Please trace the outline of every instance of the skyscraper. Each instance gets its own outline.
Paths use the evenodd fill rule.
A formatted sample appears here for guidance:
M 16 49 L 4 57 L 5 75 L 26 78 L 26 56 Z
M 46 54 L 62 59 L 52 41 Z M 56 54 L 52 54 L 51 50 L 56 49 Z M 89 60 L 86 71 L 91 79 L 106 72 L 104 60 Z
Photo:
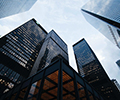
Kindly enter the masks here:
M 65 57 L 65 59 L 68 63 L 68 52 L 67 45 L 57 34 L 54 30 L 53 30 L 49 32 L 44 42 L 38 55 L 38 58 L 37 58 L 35 63 L 31 72 L 31 76 L 32 75 L 37 71 L 38 71 L 43 68 L 49 65 L 52 61 L 54 57 L 59 56 L 61 55 L 64 59 Z
M 31 20 L 20 26 L 12 31 L 6 35 L 0 38 L 0 93 L 2 93 L 10 88 L 12 88 L 16 83 L 20 83 L 23 80 L 28 77 L 31 72 L 32 69 L 36 59 L 44 41 L 46 36 L 47 36 L 47 32 L 37 23 L 35 19 L 31 19 Z
M 32 7 L 37 0 L 0 0 L 0 18 L 2 18 L 12 15 L 27 11 Z
M 120 7 L 119 4 L 119 0 L 111 0 L 107 1 L 103 0 L 90 0 L 89 2 L 82 7 L 82 12 L 87 21 L 97 29 L 107 38 L 113 43 L 117 45 L 120 49 L 120 15 L 119 11 Z
M 111 82 L 109 78 L 99 61 L 94 53 L 90 47 L 85 40 L 86 39 L 83 39 L 79 41 L 73 45 L 74 53 L 78 69 L 78 71 L 82 77 L 83 77 L 97 90 L 105 97 L 110 100 L 119 100 L 119 96 L 120 94 L 118 90 Z
M 35 19 L 32 19 L 9 33 L 0 39 L 0 81 L 1 94 L 6 91 L 8 90 L 18 83 L 19 83 L 28 77 L 32 76 L 33 75 L 38 71 L 47 66 L 52 62 L 54 61 L 56 56 L 59 58 L 60 57 L 64 58 L 68 64 L 68 52 L 67 45 L 57 34 L 54 30 L 50 31 L 49 34 L 41 27 Z

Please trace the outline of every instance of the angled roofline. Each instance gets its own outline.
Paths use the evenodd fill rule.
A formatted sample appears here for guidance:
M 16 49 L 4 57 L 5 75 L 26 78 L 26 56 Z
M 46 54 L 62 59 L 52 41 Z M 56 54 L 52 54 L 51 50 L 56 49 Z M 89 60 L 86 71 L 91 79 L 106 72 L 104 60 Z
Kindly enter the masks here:
M 82 41 L 86 40 L 83 38 L 77 42 L 74 44 L 73 43 L 73 47 Z
M 30 19 L 33 20 L 43 31 L 47 34 L 49 33 L 39 24 L 37 22 L 34 18 Z

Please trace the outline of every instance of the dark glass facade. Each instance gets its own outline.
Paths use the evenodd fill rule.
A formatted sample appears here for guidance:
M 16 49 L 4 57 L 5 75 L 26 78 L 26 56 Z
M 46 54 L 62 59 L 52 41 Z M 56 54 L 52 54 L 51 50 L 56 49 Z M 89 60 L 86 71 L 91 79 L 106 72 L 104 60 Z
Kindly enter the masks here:
M 11 90 L 3 95 L 0 99 L 1 100 L 104 100 L 102 96 L 91 87 L 88 82 L 87 82 L 74 70 L 69 66 L 67 62 L 62 59 L 57 59 L 48 66 L 41 70 L 37 73 L 31 77 L 27 79 L 23 82 L 15 87 Z
M 94 27 L 98 30 L 107 38 L 113 43 L 116 44 L 120 49 L 120 34 L 119 36 L 120 32 L 120 15 L 119 11 L 120 7 L 119 4 L 119 0 L 110 0 L 106 2 L 107 1 L 101 0 L 97 0 L 99 1 L 94 0 L 90 0 L 89 2 L 82 7 L 82 12 L 87 21 Z
M 31 19 L 31 20 L 20 26 L 6 35 L 0 38 L 0 92 L 7 91 L 4 89 L 8 89 L 7 90 L 13 87 L 16 83 L 20 83 L 23 80 L 28 77 L 33 67 L 35 61 L 41 48 L 45 38 L 47 36 L 47 32 L 39 25 L 37 23 L 35 19 Z
M 0 18 L 2 18 L 12 15 L 27 11 L 32 7 L 37 0 L 26 0 L 20 1 L 22 0 L 0 0 Z
M 52 62 L 53 58 L 60 55 L 65 58 L 68 63 L 68 52 L 66 43 L 60 38 L 54 30 L 53 30 L 49 32 L 43 44 L 39 53 L 38 58 L 37 58 L 32 70 L 31 74 L 32 76 L 34 72 L 39 70 L 47 66 Z
M 103 95 L 107 98 L 105 99 L 114 100 L 119 100 L 119 96 L 120 94 L 118 90 L 111 82 L 108 76 L 104 70 L 102 66 L 98 60 L 96 56 L 90 47 L 85 40 L 86 39 L 83 39 L 81 40 L 75 44 L 73 46 L 75 56 L 78 69 L 78 71 L 82 77 L 83 77 L 97 90 Z

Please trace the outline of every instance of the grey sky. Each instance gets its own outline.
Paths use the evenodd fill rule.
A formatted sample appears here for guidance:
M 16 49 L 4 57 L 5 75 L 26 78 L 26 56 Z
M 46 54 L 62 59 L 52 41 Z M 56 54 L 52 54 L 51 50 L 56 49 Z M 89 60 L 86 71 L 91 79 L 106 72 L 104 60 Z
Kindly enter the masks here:
M 83 16 L 80 9 L 88 0 L 73 0 L 75 1 L 69 0 L 38 0 L 31 9 L 27 12 L 26 12 L 8 17 L 0 19 L 0 35 L 3 35 L 9 32 L 20 25 L 29 20 L 32 18 L 35 18 L 43 27 L 47 32 L 51 31 L 53 29 L 57 32 L 60 37 L 68 44 L 68 48 L 70 65 L 76 70 L 77 70 L 73 53 L 72 45 L 78 41 L 84 37 L 92 49 L 95 53 L 99 60 L 103 66 L 105 70 L 111 79 L 115 78 L 120 84 L 120 78 L 119 76 L 120 70 L 116 64 L 115 62 L 119 59 L 120 59 L 120 50 L 100 33 L 87 22 L 86 21 Z

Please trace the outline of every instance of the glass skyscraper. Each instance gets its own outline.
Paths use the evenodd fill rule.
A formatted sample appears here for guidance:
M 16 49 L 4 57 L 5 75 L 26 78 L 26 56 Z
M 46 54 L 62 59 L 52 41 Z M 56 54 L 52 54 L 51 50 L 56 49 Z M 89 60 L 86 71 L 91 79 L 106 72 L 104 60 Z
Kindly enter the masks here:
M 119 10 L 120 8 L 119 4 L 120 4 L 119 0 L 111 0 L 107 1 L 103 0 L 90 0 L 89 2 L 82 7 L 82 12 L 87 21 L 97 29 L 107 38 L 113 43 L 117 45 L 120 49 L 120 14 Z
M 15 29 L 6 35 L 0 38 L 0 90 L 1 94 L 9 90 L 9 89 L 14 87 L 14 86 L 22 81 L 27 78 L 33 75 L 38 71 L 42 69 L 47 66 L 57 58 L 58 58 L 62 57 L 69 65 L 68 60 L 68 52 L 67 45 L 57 34 L 54 30 L 53 30 L 48 33 L 42 27 L 35 19 L 32 19 Z
M 79 74 L 85 79 L 98 91 L 105 97 L 107 98 L 105 99 L 114 100 L 119 100 L 119 96 L 120 94 L 118 90 L 111 82 L 109 78 L 99 61 L 94 53 L 90 47 L 85 40 L 86 39 L 83 39 L 79 41 L 73 45 L 74 53 L 78 69 Z
M 46 36 L 47 36 L 47 32 L 37 23 L 35 19 L 32 19 L 30 20 L 24 24 L 15 29 L 6 35 L 0 38 L 0 93 L 4 92 L 6 88 L 7 90 L 12 87 L 17 83 L 19 83 L 30 75 L 32 69 L 36 59 L 44 41 Z
M 12 15 L 27 11 L 32 7 L 37 0 L 0 0 L 0 18 L 2 18 Z
M 32 75 L 37 71 L 38 71 L 43 68 L 49 65 L 52 61 L 53 59 L 54 61 L 54 57 L 58 56 L 62 56 L 68 63 L 68 52 L 67 45 L 57 34 L 54 30 L 52 30 L 48 33 L 47 37 L 46 37 L 44 42 L 38 55 L 38 58 L 37 58 L 35 63 L 31 72 L 31 76 Z

